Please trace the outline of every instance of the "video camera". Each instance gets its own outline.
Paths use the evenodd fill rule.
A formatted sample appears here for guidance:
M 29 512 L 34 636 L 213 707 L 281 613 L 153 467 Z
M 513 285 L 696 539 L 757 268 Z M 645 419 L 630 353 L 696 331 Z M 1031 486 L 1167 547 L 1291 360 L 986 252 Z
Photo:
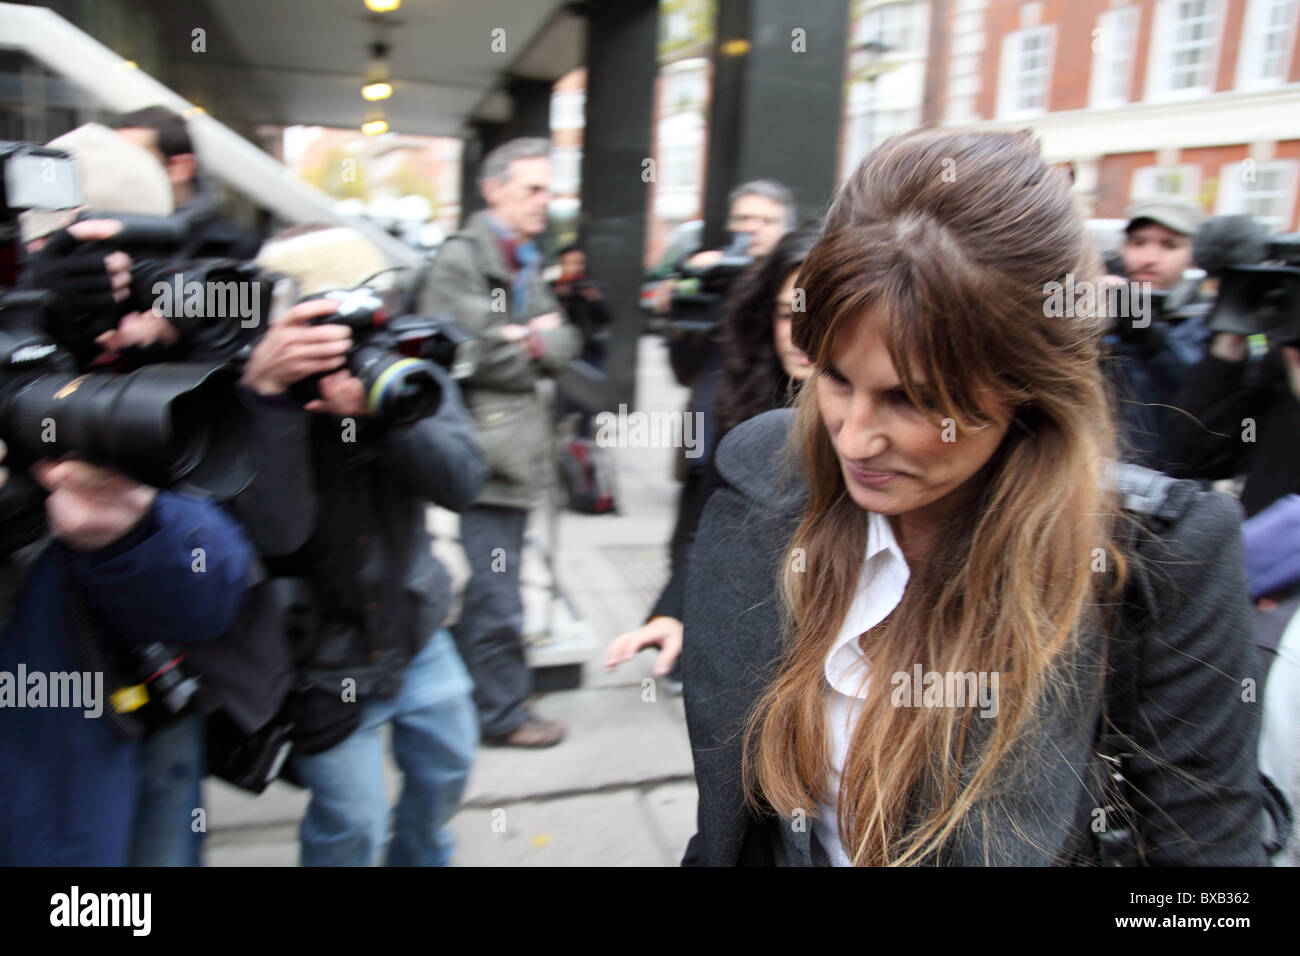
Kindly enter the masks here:
M 1209 327 L 1212 332 L 1227 332 L 1248 336 L 1262 334 L 1272 343 L 1300 345 L 1300 233 L 1276 235 L 1268 243 L 1264 261 L 1276 264 L 1242 265 L 1226 268 L 1221 272 L 1219 292 L 1209 319 Z
M 739 233 L 734 235 L 732 243 L 722 250 L 722 258 L 710 266 L 699 269 L 683 268 L 683 276 L 674 284 L 670 313 L 670 326 L 682 332 L 709 332 L 715 327 L 720 317 L 722 306 L 736 278 L 755 261 L 746 253 L 752 238 L 749 234 Z
M 441 404 L 442 389 L 429 363 L 441 365 L 454 380 L 470 376 L 474 369 L 473 337 L 449 318 L 408 315 L 388 320 L 385 298 L 374 288 L 365 285 L 354 289 L 331 291 L 319 297 L 339 302 L 336 312 L 313 319 L 311 325 L 342 324 L 352 330 L 353 344 L 347 356 L 347 369 L 362 382 L 370 414 L 392 425 L 408 424 L 434 414 Z M 290 392 L 303 403 L 318 397 L 318 384 L 321 374 L 296 382 Z

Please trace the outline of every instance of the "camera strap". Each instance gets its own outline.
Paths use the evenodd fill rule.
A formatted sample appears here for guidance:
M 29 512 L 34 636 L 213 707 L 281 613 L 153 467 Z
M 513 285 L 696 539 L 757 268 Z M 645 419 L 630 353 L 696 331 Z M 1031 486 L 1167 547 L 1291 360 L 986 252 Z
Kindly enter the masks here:
M 67 604 L 73 640 L 82 668 L 92 673 L 103 673 L 106 687 L 110 688 L 108 704 L 104 709 L 104 718 L 120 735 L 128 739 L 138 739 L 144 736 L 148 729 L 144 721 L 133 712 L 141 703 L 122 677 L 109 644 L 109 637 L 98 624 L 88 596 L 72 565 L 71 556 L 65 548 L 59 546 L 59 557 L 62 575 L 68 599 Z

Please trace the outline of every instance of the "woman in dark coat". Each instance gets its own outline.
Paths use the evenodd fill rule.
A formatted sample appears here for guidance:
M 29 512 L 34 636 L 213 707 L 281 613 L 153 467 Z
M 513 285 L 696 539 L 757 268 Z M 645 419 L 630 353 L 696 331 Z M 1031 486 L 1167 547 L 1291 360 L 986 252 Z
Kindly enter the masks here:
M 714 489 L 721 485 L 714 457 L 717 442 L 742 421 L 789 403 L 812 369 L 809 359 L 791 342 L 792 314 L 803 307 L 801 291 L 796 289 L 797 271 L 820 233 L 820 220 L 809 222 L 786 234 L 768 255 L 754 263 L 740 278 L 720 320 L 718 332 L 723 356 L 723 376 L 713 408 L 715 448 L 709 449 L 708 465 L 697 489 L 691 489 L 674 533 L 675 550 L 687 556 L 674 566 L 673 572 L 642 627 L 618 636 L 607 649 L 606 664 L 612 669 L 648 646 L 661 648 L 654 672 L 661 677 L 676 671 L 682 636 L 682 602 L 689 564 L 689 553 L 703 509 Z
M 699 828 L 684 862 L 870 865 L 1087 863 L 1113 858 L 1163 864 L 1264 864 L 1255 760 L 1259 706 L 1244 699 L 1243 680 L 1256 678 L 1236 501 L 1134 466 L 1117 467 L 1112 405 L 1097 361 L 1101 329 L 1093 317 L 1048 307 L 1052 284 L 1100 276 L 1063 176 L 1047 168 L 1028 135 L 927 130 L 892 139 L 864 160 L 838 193 L 821 237 L 799 272 L 807 309 L 794 317 L 794 341 L 815 363 L 793 411 L 774 411 L 735 428 L 717 452 L 723 486 L 710 498 L 697 536 L 685 601 L 685 702 L 699 788 Z M 1109 780 L 1099 753 L 1119 761 L 1127 786 Z

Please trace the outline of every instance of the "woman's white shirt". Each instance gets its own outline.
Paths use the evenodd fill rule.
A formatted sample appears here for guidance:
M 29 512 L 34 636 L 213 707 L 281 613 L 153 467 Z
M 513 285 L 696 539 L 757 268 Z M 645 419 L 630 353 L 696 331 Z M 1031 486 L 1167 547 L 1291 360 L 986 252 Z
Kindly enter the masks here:
M 837 809 L 840 779 L 858 716 L 860 704 L 866 693 L 869 662 L 859 645 L 858 638 L 887 617 L 901 601 L 910 573 L 906 560 L 895 538 L 888 517 L 869 512 L 866 556 L 859 577 L 857 590 L 838 636 L 826 657 L 824 671 L 827 682 L 826 713 L 831 749 L 831 767 L 818 817 L 814 822 L 814 832 L 834 866 L 850 866 L 852 861 L 839 840 Z

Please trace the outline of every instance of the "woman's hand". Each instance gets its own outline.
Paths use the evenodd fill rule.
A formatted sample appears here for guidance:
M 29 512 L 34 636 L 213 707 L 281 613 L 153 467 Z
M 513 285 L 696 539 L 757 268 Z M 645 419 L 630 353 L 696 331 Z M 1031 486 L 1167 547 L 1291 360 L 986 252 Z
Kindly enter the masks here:
M 684 626 L 680 620 L 665 615 L 654 617 L 639 629 L 622 634 L 613 641 L 607 650 L 605 662 L 607 668 L 614 669 L 620 664 L 630 660 L 642 649 L 652 646 L 660 648 L 660 653 L 652 671 L 657 676 L 663 676 L 669 673 L 681 652 Z

